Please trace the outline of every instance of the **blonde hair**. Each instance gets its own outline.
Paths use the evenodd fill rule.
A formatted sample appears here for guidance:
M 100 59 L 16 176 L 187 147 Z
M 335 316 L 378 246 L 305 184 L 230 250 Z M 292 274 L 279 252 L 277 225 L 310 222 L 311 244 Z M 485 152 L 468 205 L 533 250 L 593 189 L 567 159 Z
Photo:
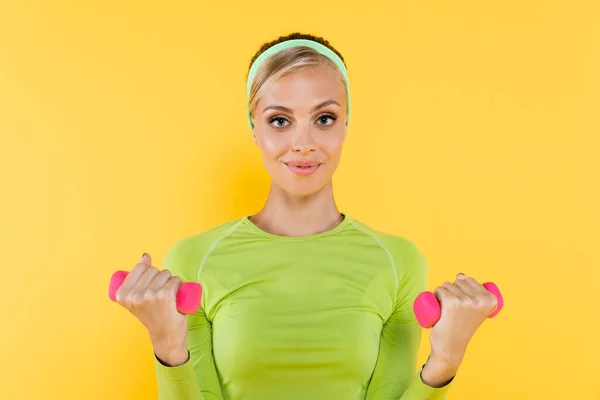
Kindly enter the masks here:
M 304 68 L 319 66 L 325 66 L 337 72 L 343 84 L 347 95 L 348 89 L 344 77 L 333 61 L 316 50 L 305 46 L 299 46 L 282 50 L 265 61 L 258 70 L 252 83 L 249 98 L 249 109 L 251 117 L 258 102 L 277 80 L 286 75 Z

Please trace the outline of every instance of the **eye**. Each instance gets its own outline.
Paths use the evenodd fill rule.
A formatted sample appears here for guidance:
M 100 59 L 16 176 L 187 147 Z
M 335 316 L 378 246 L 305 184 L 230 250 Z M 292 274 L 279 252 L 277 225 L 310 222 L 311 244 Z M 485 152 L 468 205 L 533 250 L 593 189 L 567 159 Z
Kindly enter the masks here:
M 269 119 L 269 122 L 272 126 L 275 122 L 275 127 L 284 127 L 286 123 L 290 122 L 289 121 L 283 117 L 279 116 L 276 116 Z
M 337 118 L 334 115 L 330 114 L 322 114 L 317 120 L 318 124 L 325 126 L 330 125 L 334 123 Z

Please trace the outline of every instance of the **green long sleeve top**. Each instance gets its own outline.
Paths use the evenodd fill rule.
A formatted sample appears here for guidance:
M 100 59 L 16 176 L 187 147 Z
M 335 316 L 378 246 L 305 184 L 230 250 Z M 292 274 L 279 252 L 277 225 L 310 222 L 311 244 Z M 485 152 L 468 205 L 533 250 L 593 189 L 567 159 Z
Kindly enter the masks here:
M 203 285 L 202 303 L 199 312 L 188 316 L 189 323 L 187 340 L 190 358 L 184 365 L 169 367 L 154 358 L 160 400 L 333 400 L 445 400 L 450 384 L 436 389 L 423 383 L 416 362 L 422 331 L 414 316 L 412 304 L 417 295 L 426 288 L 427 264 L 422 254 L 414 244 L 404 238 L 377 231 L 345 214 L 343 221 L 330 231 L 303 237 L 278 236 L 261 230 L 247 217 L 236 219 L 176 242 L 166 255 L 163 266 L 186 281 L 196 281 Z

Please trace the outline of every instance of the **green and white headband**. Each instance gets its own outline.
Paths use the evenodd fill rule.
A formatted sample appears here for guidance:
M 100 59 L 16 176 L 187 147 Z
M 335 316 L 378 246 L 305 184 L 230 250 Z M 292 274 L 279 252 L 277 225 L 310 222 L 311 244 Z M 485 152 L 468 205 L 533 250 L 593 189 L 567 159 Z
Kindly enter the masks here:
M 281 51 L 292 47 L 305 46 L 316 50 L 321 54 L 331 59 L 341 72 L 346 82 L 347 90 L 347 110 L 348 118 L 347 125 L 349 124 L 350 116 L 350 86 L 348 72 L 343 62 L 337 54 L 327 47 L 315 41 L 304 39 L 292 39 L 276 44 L 260 54 L 251 67 L 247 79 L 247 114 L 250 130 L 253 130 L 254 127 L 251 120 L 249 102 L 252 84 L 256 74 L 259 69 L 266 60 L 275 54 Z

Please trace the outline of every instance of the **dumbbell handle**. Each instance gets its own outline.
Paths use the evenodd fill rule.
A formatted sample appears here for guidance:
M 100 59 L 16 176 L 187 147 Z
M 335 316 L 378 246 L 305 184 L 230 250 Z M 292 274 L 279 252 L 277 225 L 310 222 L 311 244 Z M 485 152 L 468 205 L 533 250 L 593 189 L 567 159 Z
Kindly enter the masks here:
M 179 312 L 183 314 L 193 314 L 197 312 L 201 303 L 202 291 L 202 287 L 199 283 L 193 282 L 183 282 L 178 289 L 176 297 L 176 305 Z M 116 293 L 117 291 L 123 283 L 128 274 L 126 271 L 116 271 L 111 278 L 109 286 L 109 297 L 112 301 L 116 301 Z
M 426 291 L 419 294 L 414 301 L 413 308 L 416 318 L 420 325 L 424 328 L 430 328 L 434 326 L 441 317 L 441 306 L 436 296 L 431 291 Z M 482 286 L 497 297 L 498 301 L 497 307 L 487 318 L 492 318 L 498 314 L 504 305 L 503 298 L 497 286 L 491 282 L 485 282 Z

